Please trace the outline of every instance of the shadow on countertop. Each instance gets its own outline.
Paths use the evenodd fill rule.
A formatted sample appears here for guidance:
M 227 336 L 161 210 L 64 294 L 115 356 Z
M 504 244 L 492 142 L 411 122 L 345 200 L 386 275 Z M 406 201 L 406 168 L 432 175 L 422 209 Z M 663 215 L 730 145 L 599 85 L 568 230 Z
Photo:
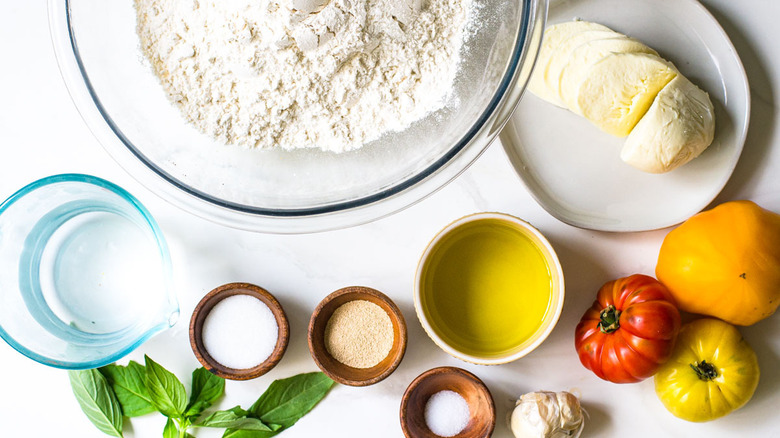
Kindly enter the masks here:
M 771 147 L 775 129 L 776 105 L 774 98 L 774 86 L 766 67 L 766 62 L 758 53 L 754 43 L 749 39 L 740 27 L 736 25 L 728 15 L 711 4 L 704 5 L 719 22 L 732 42 L 744 66 L 749 83 L 751 100 L 750 121 L 744 148 L 733 174 L 724 188 L 711 205 L 716 205 L 736 198 L 750 186 L 752 177 L 762 166 Z

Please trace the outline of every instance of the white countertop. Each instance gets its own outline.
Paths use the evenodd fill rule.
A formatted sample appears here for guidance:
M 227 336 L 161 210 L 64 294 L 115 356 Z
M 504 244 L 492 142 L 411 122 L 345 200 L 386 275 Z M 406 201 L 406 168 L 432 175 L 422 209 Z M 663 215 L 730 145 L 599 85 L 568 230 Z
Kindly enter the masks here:
M 397 303 L 405 315 L 409 330 L 409 345 L 401 366 L 385 381 L 365 389 L 337 385 L 321 404 L 281 437 L 400 437 L 399 406 L 404 389 L 417 375 L 430 368 L 447 365 L 465 368 L 483 379 L 493 393 L 498 417 L 494 438 L 512 437 L 504 419 L 519 394 L 539 389 L 579 391 L 589 415 L 583 436 L 683 437 L 776 436 L 780 421 L 776 414 L 780 384 L 780 316 L 775 316 L 740 331 L 757 352 L 762 374 L 757 392 L 744 408 L 723 419 L 703 424 L 688 423 L 671 416 L 656 398 L 651 379 L 638 384 L 618 385 L 602 381 L 580 364 L 573 346 L 574 327 L 604 281 L 635 273 L 653 274 L 659 245 L 668 230 L 615 234 L 578 229 L 557 221 L 534 202 L 511 167 L 498 141 L 462 176 L 423 202 L 383 220 L 349 229 L 311 235 L 279 236 L 239 231 L 215 225 L 169 205 L 135 181 L 112 160 L 86 128 L 69 97 L 58 70 L 49 37 L 45 2 L 6 1 L 0 19 L 0 45 L 2 49 L 0 121 L 0 199 L 38 178 L 67 171 L 91 174 L 116 182 L 140 199 L 157 219 L 171 247 L 182 318 L 175 327 L 154 337 L 120 362 L 143 359 L 145 353 L 186 380 L 198 363 L 189 347 L 187 327 L 192 308 L 205 293 L 223 283 L 241 281 L 259 284 L 273 293 L 286 309 L 291 325 L 290 347 L 279 365 L 271 373 L 249 382 L 227 382 L 226 395 L 216 407 L 250 406 L 272 380 L 317 369 L 307 350 L 306 328 L 310 314 L 321 298 L 344 285 L 366 285 L 383 291 Z M 412 305 L 412 282 L 417 260 L 429 239 L 446 224 L 462 215 L 480 211 L 502 211 L 529 220 L 549 238 L 559 255 L 566 277 L 566 301 L 559 324 L 545 343 L 530 355 L 511 364 L 488 367 L 468 364 L 447 355 L 424 334 Z M 770 0 L 707 0 L 703 2 L 718 19 L 737 48 L 746 69 L 752 92 L 751 124 L 744 151 L 734 174 L 716 202 L 747 198 L 780 213 L 780 116 L 776 102 L 780 96 L 780 60 L 778 54 L 780 4 Z M 40 365 L 0 342 L 0 436 L 104 436 L 86 419 L 72 394 L 65 371 Z M 153 414 L 131 420 L 128 436 L 146 437 L 161 436 L 164 417 Z M 196 437 L 221 436 L 212 430 L 196 430 Z

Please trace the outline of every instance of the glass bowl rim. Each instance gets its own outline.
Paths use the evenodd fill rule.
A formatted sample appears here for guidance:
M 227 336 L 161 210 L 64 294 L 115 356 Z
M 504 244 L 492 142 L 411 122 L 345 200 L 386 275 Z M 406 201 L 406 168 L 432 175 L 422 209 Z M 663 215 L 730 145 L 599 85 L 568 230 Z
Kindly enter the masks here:
M 207 194 L 180 181 L 157 166 L 129 141 L 106 111 L 93 87 L 81 58 L 71 19 L 71 1 L 48 0 L 49 27 L 59 70 L 75 106 L 90 130 L 113 159 L 136 180 L 167 201 L 193 214 L 224 225 L 247 230 L 285 234 L 315 232 L 344 228 L 370 222 L 395 213 L 419 202 L 451 182 L 479 158 L 496 137 L 519 102 L 522 92 L 507 99 L 512 89 L 517 86 L 524 87 L 525 83 L 517 84 L 524 62 L 534 63 L 538 50 L 533 44 L 535 39 L 541 40 L 540 35 L 545 23 L 548 0 L 522 0 L 523 6 L 507 67 L 486 107 L 461 139 L 454 144 L 438 159 L 423 170 L 378 191 L 349 200 L 338 201 L 315 207 L 299 207 L 286 209 L 257 207 L 225 200 Z M 325 223 L 317 220 L 330 216 L 343 217 L 362 210 L 362 216 Z M 496 127 L 485 133 L 486 128 L 494 122 L 498 112 L 505 113 Z M 484 144 L 478 149 L 478 140 L 483 140 Z M 394 200 L 392 207 L 385 201 Z M 292 221 L 298 221 L 297 226 L 292 226 Z

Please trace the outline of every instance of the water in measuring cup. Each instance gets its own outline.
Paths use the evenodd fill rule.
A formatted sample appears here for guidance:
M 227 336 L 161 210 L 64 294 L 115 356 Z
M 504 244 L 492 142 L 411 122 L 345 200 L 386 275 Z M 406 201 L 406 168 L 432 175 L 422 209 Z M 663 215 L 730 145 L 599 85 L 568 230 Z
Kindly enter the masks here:
M 114 333 L 147 323 L 158 315 L 167 296 L 164 270 L 159 249 L 151 234 L 126 217 L 110 211 L 93 211 L 80 214 L 67 220 L 52 232 L 41 252 L 39 269 L 40 291 L 44 304 L 37 311 L 50 320 L 52 331 L 71 336 L 70 330 L 77 330 L 79 335 L 101 335 Z

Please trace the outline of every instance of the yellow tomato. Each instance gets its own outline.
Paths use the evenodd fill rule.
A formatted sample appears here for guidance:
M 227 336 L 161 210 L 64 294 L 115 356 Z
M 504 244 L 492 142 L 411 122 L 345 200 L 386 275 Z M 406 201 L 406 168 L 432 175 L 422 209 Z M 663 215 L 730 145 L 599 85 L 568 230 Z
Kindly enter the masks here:
M 667 409 L 676 416 L 685 420 L 695 422 L 705 422 L 724 416 L 741 407 L 750 400 L 757 386 L 760 373 L 756 356 L 751 347 L 747 344 L 734 326 L 717 319 L 707 318 L 694 321 L 683 326 L 680 331 L 672 356 L 661 368 L 654 377 L 656 393 Z
M 671 292 L 681 310 L 716 317 L 735 325 L 750 325 L 773 314 L 780 303 L 780 215 L 762 208 L 750 201 L 731 201 L 693 216 L 666 236 L 661 247 L 656 268 L 656 276 Z

